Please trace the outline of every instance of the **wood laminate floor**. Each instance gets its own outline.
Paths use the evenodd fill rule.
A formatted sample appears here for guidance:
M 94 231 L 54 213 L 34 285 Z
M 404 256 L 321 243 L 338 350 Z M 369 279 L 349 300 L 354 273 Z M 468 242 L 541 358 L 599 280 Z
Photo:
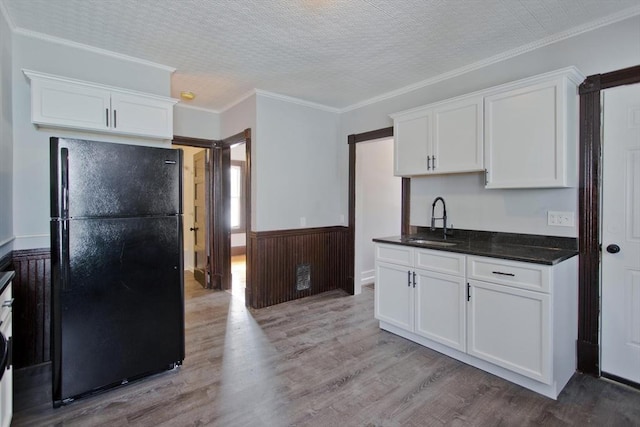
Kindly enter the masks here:
M 50 367 L 45 365 L 16 372 L 14 426 L 273 426 L 566 426 L 640 426 L 640 392 L 602 379 L 576 374 L 556 401 L 552 400 L 379 329 L 373 317 L 373 289 L 365 286 L 361 295 L 354 297 L 335 291 L 255 311 L 246 309 L 242 298 L 227 293 L 206 290 L 190 278 L 186 282 L 186 358 L 182 367 L 55 409 L 51 407 Z

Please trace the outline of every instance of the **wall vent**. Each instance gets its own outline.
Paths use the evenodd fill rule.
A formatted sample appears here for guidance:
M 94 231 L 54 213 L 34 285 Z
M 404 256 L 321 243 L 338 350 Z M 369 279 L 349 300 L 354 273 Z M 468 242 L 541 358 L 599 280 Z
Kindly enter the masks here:
M 301 291 L 310 289 L 311 285 L 311 268 L 310 264 L 298 264 L 296 268 L 296 290 Z

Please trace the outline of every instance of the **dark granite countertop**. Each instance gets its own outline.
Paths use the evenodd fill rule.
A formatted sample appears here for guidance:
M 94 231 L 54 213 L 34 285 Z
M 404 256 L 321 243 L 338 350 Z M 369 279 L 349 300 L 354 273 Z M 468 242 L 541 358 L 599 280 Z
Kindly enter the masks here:
M 454 230 L 453 235 L 443 239 L 442 229 L 436 229 L 433 233 L 427 228 L 419 228 L 415 234 L 378 238 L 373 239 L 373 242 L 394 244 L 474 255 L 549 265 L 555 265 L 578 254 L 577 239 L 563 237 L 465 230 Z M 416 239 L 431 241 L 435 243 L 415 242 Z M 453 243 L 453 245 L 441 246 L 440 242 Z
M 9 282 L 11 281 L 15 274 L 13 271 L 8 271 L 6 272 L 0 272 L 0 293 L 2 293 L 5 289 Z

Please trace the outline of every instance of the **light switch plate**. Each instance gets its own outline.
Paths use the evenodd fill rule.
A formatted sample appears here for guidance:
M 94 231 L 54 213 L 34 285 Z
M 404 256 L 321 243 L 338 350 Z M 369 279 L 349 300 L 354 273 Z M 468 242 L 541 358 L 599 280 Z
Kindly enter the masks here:
M 548 225 L 553 226 L 575 227 L 575 212 L 550 211 L 548 211 Z

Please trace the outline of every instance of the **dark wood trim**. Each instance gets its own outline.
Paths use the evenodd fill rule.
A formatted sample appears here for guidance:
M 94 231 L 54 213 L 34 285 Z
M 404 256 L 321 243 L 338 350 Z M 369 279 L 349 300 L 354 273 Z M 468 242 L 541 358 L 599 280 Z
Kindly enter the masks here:
M 618 70 L 600 75 L 600 88 L 601 90 L 624 85 L 634 84 L 640 82 L 640 65 Z
M 246 259 L 245 257 L 246 268 L 245 305 L 250 306 L 252 291 L 255 287 L 252 272 L 252 267 L 255 259 L 252 252 L 251 241 L 249 238 L 248 231 L 252 230 L 252 154 L 252 138 L 251 129 L 245 129 L 244 133 L 245 149 L 245 196 L 245 229 Z
M 252 277 L 252 281 L 247 283 L 247 287 L 252 289 L 246 294 L 250 298 L 249 305 L 253 308 L 260 308 L 336 289 L 344 289 L 348 259 L 346 255 L 348 228 L 339 226 L 328 227 L 252 232 L 248 233 L 248 248 L 247 255 L 254 258 L 251 266 L 247 265 L 247 275 Z M 311 289 L 297 291 L 296 286 L 296 271 L 299 264 L 309 264 L 311 271 Z
M 601 137 L 601 91 L 605 89 L 628 84 L 640 83 L 640 65 L 608 73 L 592 75 L 586 78 L 579 88 L 580 98 L 579 212 L 579 289 L 577 359 L 578 371 L 594 375 L 600 375 L 599 357 L 600 353 L 599 342 L 600 268 L 600 182 L 602 142 Z
M 349 144 L 363 142 L 377 139 L 393 137 L 393 127 L 383 128 L 358 134 L 353 134 L 353 141 L 349 141 Z
M 411 182 L 410 178 L 402 177 L 402 187 L 401 204 L 402 208 L 401 215 L 401 234 L 411 234 L 410 225 L 410 206 L 411 186 Z
M 344 290 L 352 296 L 355 292 L 355 221 L 356 211 L 355 206 L 356 184 L 356 135 L 348 135 L 349 160 L 348 183 L 348 232 L 347 239 L 348 243 L 347 252 L 347 276 L 346 285 Z

